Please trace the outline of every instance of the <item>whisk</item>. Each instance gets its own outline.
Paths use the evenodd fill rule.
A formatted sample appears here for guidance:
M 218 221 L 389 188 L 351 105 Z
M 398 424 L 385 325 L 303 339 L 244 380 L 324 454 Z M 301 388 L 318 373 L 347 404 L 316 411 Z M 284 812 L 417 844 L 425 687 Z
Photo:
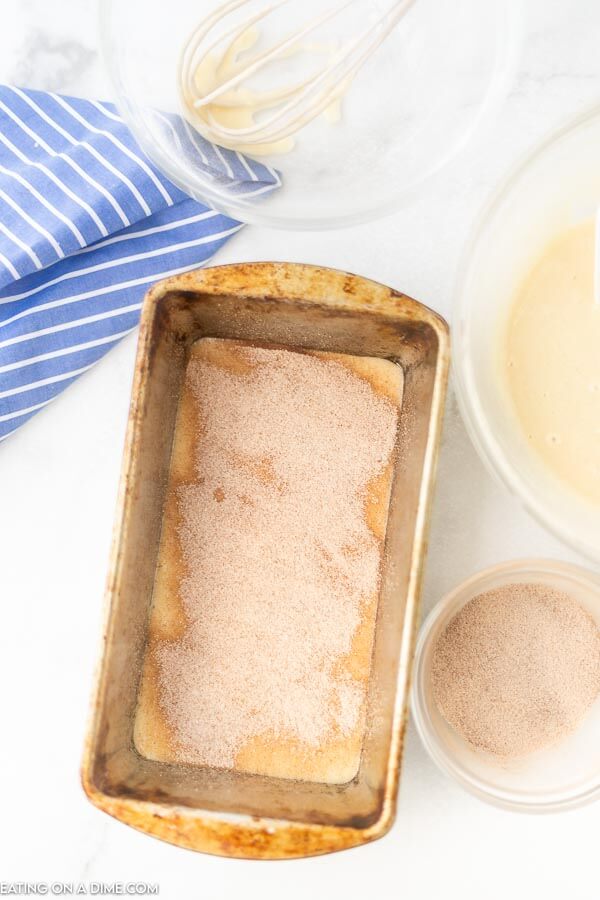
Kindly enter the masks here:
M 290 0 L 278 0 L 232 24 L 228 20 L 240 8 L 248 5 L 252 0 L 230 0 L 219 7 L 199 23 L 187 42 L 180 57 L 179 82 L 183 100 L 198 130 L 212 142 L 235 149 L 259 149 L 288 139 L 326 110 L 343 94 L 358 72 L 381 45 L 416 0 L 397 0 L 371 23 L 330 56 L 329 60 L 297 84 L 263 92 L 248 100 L 247 81 L 266 66 L 302 49 L 301 42 L 323 25 L 341 16 L 343 12 L 362 0 L 346 0 L 285 35 L 277 44 L 250 57 L 239 60 L 237 50 L 245 36 Z M 224 74 L 216 67 L 215 83 L 205 92 L 200 92 L 195 75 L 202 61 L 219 52 L 224 47 L 223 56 L 230 64 Z M 233 127 L 214 112 L 251 106 L 258 111 L 272 111 L 258 120 L 251 114 L 243 127 Z M 225 30 L 215 34 L 224 25 Z

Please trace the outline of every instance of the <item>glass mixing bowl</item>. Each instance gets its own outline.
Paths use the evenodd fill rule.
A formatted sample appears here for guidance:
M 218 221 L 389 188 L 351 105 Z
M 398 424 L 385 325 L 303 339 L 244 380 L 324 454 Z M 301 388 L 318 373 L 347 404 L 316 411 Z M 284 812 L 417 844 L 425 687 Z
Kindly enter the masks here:
M 222 4 L 222 0 L 126 0 L 100 0 L 103 51 L 115 90 L 119 109 L 141 146 L 159 169 L 188 194 L 241 221 L 284 228 L 319 229 L 344 226 L 372 219 L 395 210 L 413 189 L 450 160 L 467 141 L 484 114 L 491 114 L 504 93 L 515 56 L 518 9 L 516 0 L 482 3 L 478 0 L 417 0 L 388 39 L 358 74 L 344 98 L 342 119 L 335 124 L 321 117 L 299 132 L 295 150 L 263 160 L 278 170 L 282 186 L 247 199 L 196 154 L 187 152 L 164 114 L 181 113 L 177 81 L 177 66 L 180 49 L 198 21 Z M 323 11 L 323 0 L 293 0 L 261 25 L 263 45 Z M 388 8 L 391 0 L 361 0 L 343 16 L 333 21 L 320 40 L 341 41 L 346 34 L 358 34 L 365 27 L 365 8 L 370 15 Z M 286 83 L 285 62 L 272 67 L 264 74 L 277 84 Z M 235 15 L 257 10 L 268 1 L 253 0 Z
M 574 224 L 594 218 L 600 202 L 600 107 L 582 116 L 546 140 L 509 175 L 483 211 L 466 248 L 457 284 L 453 329 L 456 390 L 465 425 L 484 462 L 500 478 L 542 524 L 581 553 L 598 562 L 600 558 L 600 510 L 560 482 L 530 448 L 509 397 L 501 367 L 500 345 L 515 292 L 537 258 L 552 239 Z M 569 320 L 568 304 L 565 304 L 565 329 Z
M 600 626 L 600 577 L 576 566 L 547 560 L 520 560 L 501 564 L 473 576 L 443 598 L 431 612 L 421 630 L 416 651 L 412 695 L 412 714 L 424 746 L 439 768 L 481 799 L 495 805 L 516 811 L 533 812 L 551 812 L 579 806 L 600 797 L 600 696 L 596 701 L 576 732 L 554 746 L 517 760 L 501 762 L 474 749 L 448 724 L 439 711 L 432 694 L 431 679 L 432 658 L 438 637 L 463 606 L 479 593 L 515 583 L 537 582 L 569 594 L 587 610 Z

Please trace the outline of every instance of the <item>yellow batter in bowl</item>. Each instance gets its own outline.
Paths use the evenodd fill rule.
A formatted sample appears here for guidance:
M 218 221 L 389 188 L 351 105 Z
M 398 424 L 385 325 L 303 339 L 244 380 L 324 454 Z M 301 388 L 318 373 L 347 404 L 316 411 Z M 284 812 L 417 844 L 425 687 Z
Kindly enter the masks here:
M 536 262 L 519 289 L 510 314 L 502 356 L 502 363 L 514 407 L 530 447 L 561 482 L 595 505 L 600 506 L 600 303 L 595 303 L 593 290 L 595 229 L 593 221 L 568 229 L 552 242 Z

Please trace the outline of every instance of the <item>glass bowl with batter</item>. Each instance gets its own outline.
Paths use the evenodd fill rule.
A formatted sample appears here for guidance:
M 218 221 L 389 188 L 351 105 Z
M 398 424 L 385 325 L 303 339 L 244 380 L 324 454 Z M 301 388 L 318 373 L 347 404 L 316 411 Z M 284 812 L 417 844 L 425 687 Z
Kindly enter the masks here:
M 176 76 L 181 49 L 198 23 L 223 4 L 223 0 L 172 0 L 167 4 L 144 0 L 101 0 L 102 47 L 120 111 L 146 154 L 173 182 L 195 198 L 243 222 L 275 227 L 311 230 L 340 227 L 378 218 L 397 209 L 416 188 L 457 154 L 484 117 L 492 116 L 505 92 L 514 65 L 520 14 L 516 0 L 482 4 L 477 0 L 455 0 L 451 3 L 419 0 L 357 76 L 344 95 L 338 122 L 321 115 L 298 133 L 293 150 L 258 158 L 259 165 L 226 155 L 226 164 L 212 146 L 200 153 L 190 151 L 189 134 L 180 131 L 175 116 L 183 111 Z M 261 22 L 258 51 L 324 12 L 323 0 L 293 0 Z M 371 14 L 384 12 L 392 2 L 359 0 L 312 41 L 338 43 L 362 32 Z M 288 58 L 263 72 L 259 90 L 274 90 L 291 82 Z M 241 177 L 266 181 L 256 192 L 247 192 L 228 176 L 227 166 Z M 250 0 L 232 15 L 248 17 L 268 5 L 267 0 Z M 266 163 L 278 176 L 266 177 L 261 165 Z
M 578 118 L 542 143 L 509 175 L 483 211 L 467 247 L 457 283 L 454 324 L 455 370 L 458 399 L 466 427 L 483 460 L 542 524 L 586 557 L 600 562 L 600 304 L 593 303 L 594 221 L 600 201 L 600 168 L 597 163 L 600 140 L 600 111 L 600 107 Z

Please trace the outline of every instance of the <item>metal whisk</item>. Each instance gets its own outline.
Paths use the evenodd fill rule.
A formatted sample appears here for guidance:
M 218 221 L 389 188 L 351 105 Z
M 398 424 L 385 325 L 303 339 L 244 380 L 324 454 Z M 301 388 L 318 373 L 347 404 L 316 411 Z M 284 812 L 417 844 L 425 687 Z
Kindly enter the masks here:
M 228 73 L 205 93 L 199 91 L 195 76 L 200 62 L 221 49 L 226 56 L 237 57 L 236 48 L 245 35 L 290 0 L 279 0 L 231 24 L 228 19 L 252 0 L 229 0 L 206 17 L 197 27 L 185 45 L 180 58 L 179 81 L 183 101 L 197 128 L 212 142 L 236 149 L 266 146 L 289 138 L 327 109 L 347 88 L 358 71 L 376 51 L 416 0 L 396 0 L 388 9 L 340 48 L 314 72 L 297 84 L 264 92 L 253 107 L 272 112 L 242 127 L 228 127 L 213 113 L 216 108 L 234 108 L 236 104 L 244 106 L 243 92 L 249 79 L 266 66 L 302 49 L 302 41 L 322 26 L 340 16 L 346 10 L 364 0 L 347 0 L 323 13 L 287 34 L 273 46 L 243 60 L 234 59 Z

